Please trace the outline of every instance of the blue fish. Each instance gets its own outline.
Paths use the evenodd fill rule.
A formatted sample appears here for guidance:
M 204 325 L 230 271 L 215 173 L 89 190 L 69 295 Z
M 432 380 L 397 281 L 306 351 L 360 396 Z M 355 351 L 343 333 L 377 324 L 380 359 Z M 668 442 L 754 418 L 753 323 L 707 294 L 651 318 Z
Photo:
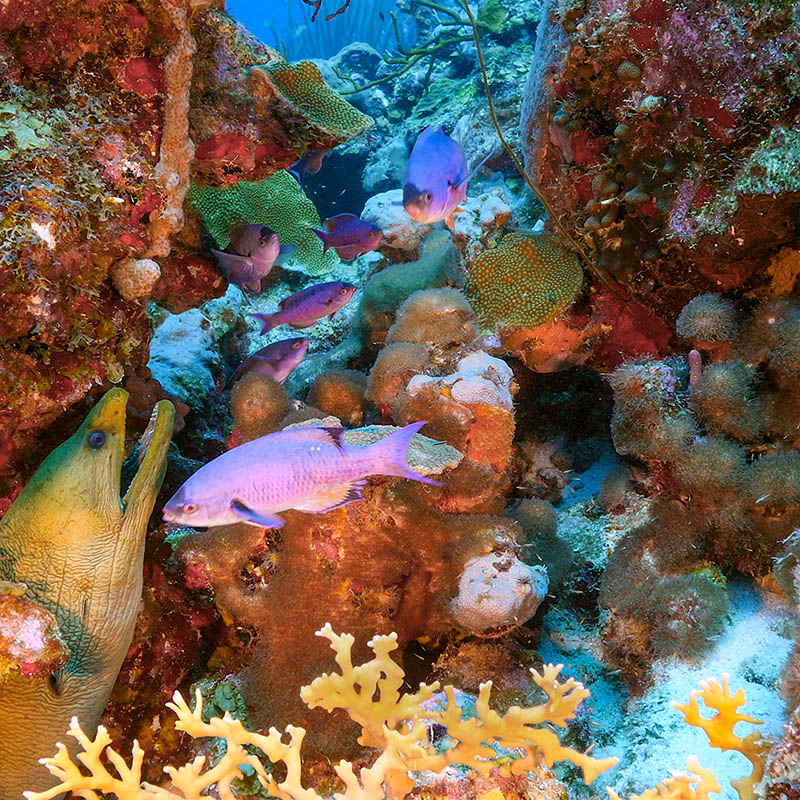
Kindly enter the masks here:
M 409 215 L 420 222 L 431 223 L 444 220 L 449 229 L 453 229 L 453 215 L 460 203 L 466 199 L 466 192 L 469 181 L 492 154 L 488 155 L 468 174 L 465 154 L 460 144 L 444 133 L 441 127 L 428 126 L 418 137 L 410 154 L 403 181 L 403 205 Z

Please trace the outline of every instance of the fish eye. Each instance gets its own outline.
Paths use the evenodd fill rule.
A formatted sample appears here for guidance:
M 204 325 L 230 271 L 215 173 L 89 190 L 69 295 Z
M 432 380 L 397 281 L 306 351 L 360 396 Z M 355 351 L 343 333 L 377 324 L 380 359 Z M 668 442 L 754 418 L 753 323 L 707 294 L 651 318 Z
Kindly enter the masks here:
M 199 505 L 195 502 L 191 502 L 184 503 L 182 507 L 183 512 L 188 515 L 191 515 L 195 513 L 199 510 Z
M 342 288 L 339 291 L 340 296 L 341 295 L 343 295 L 347 294 L 348 289 Z
M 302 342 L 298 341 L 297 341 L 292 344 L 293 349 L 297 349 L 301 346 Z
M 89 434 L 87 441 L 89 447 L 96 450 L 102 448 L 106 442 L 106 435 L 103 431 L 97 430 Z
M 424 198 L 427 202 L 431 202 L 432 200 L 432 193 L 430 192 L 426 192 L 424 196 Z

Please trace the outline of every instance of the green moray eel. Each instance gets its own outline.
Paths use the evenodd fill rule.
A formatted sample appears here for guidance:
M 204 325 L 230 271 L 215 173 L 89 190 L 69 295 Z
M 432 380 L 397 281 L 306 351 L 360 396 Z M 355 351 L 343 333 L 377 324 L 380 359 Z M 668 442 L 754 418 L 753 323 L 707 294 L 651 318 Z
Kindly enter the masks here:
M 47 457 L 0 522 L 0 579 L 26 583 L 28 596 L 56 614 L 61 637 L 70 651 L 70 660 L 61 670 L 41 679 L 26 677 L 15 671 L 0 684 L 0 800 L 20 800 L 23 790 L 44 791 L 55 781 L 37 761 L 55 753 L 57 741 L 73 744 L 65 735 L 71 718 L 75 715 L 86 732 L 93 736 L 131 641 L 142 592 L 144 549 L 147 523 L 164 476 L 175 411 L 169 401 L 159 401 L 141 443 L 140 466 L 124 497 L 120 499 L 121 473 L 124 456 L 126 391 L 116 388 L 106 393 L 86 418 L 79 430 Z

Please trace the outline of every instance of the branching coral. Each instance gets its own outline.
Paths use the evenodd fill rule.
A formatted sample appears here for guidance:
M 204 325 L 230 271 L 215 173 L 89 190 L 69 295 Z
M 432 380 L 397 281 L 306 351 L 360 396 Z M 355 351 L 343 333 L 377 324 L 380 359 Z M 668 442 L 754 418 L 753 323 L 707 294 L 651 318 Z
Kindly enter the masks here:
M 724 751 L 731 750 L 739 752 L 749 760 L 753 767 L 751 774 L 731 782 L 742 800 L 753 800 L 756 796 L 756 785 L 763 778 L 769 743 L 755 730 L 743 738 L 733 731 L 739 721 L 761 725 L 761 721 L 738 711 L 746 702 L 744 690 L 740 688 L 731 696 L 728 684 L 728 675 L 724 673 L 721 685 L 714 677 L 700 682 L 700 689 L 692 690 L 687 704 L 672 703 L 684 716 L 684 721 L 690 725 L 702 728 L 708 737 L 710 745 Z M 711 771 L 702 767 L 697 756 L 691 756 L 686 764 L 689 775 L 679 773 L 656 787 L 630 799 L 635 800 L 708 800 L 710 792 L 721 793 L 721 787 Z M 698 699 L 702 699 L 707 708 L 717 713 L 708 718 L 702 716 Z M 621 800 L 615 791 L 608 789 L 613 800 Z
M 533 679 L 548 697 L 541 705 L 525 708 L 514 706 L 501 716 L 489 706 L 491 682 L 481 685 L 474 718 L 465 719 L 450 685 L 444 688 L 447 702 L 442 710 L 432 710 L 425 705 L 440 688 L 438 683 L 422 684 L 414 694 L 400 694 L 405 675 L 389 654 L 397 648 L 396 634 L 376 636 L 368 643 L 375 656 L 369 661 L 354 667 L 351 653 L 355 638 L 350 635 L 336 635 L 328 623 L 316 634 L 329 640 L 341 673 L 323 674 L 301 690 L 301 697 L 309 706 L 344 710 L 362 729 L 359 743 L 382 751 L 372 765 L 356 771 L 350 761 L 341 761 L 333 767 L 346 788 L 334 794 L 335 800 L 373 800 L 386 796 L 400 800 L 414 787 L 412 772 L 423 770 L 438 772 L 456 762 L 487 774 L 496 764 L 498 754 L 492 745 L 525 751 L 510 767 L 515 774 L 563 759 L 581 767 L 587 784 L 616 763 L 616 758 L 596 759 L 561 745 L 558 737 L 542 723 L 565 727 L 589 692 L 573 678 L 558 682 L 561 666 L 546 665 L 541 674 L 532 669 Z M 85 734 L 74 717 L 68 732 L 82 748 L 75 761 L 60 743 L 56 755 L 42 762 L 60 783 L 43 793 L 26 792 L 27 800 L 51 800 L 67 790 L 90 800 L 98 800 L 98 792 L 115 795 L 122 800 L 202 800 L 212 785 L 223 800 L 237 798 L 232 781 L 242 776 L 242 765 L 252 768 L 269 794 L 282 800 L 321 800 L 322 795 L 302 785 L 301 747 L 305 733 L 302 728 L 287 726 L 288 743 L 277 729 L 271 728 L 267 735 L 252 732 L 228 713 L 204 722 L 202 694 L 197 690 L 194 711 L 177 691 L 170 706 L 179 718 L 175 727 L 196 739 L 213 738 L 225 739 L 225 752 L 216 764 L 207 768 L 204 755 L 180 767 L 165 767 L 171 781 L 171 789 L 140 783 L 145 752 L 134 742 L 130 764 L 111 746 L 111 737 L 101 725 L 94 740 Z M 429 743 L 429 725 L 441 725 L 457 743 L 444 751 Z M 250 748 L 258 748 L 272 762 L 283 762 L 286 778 L 277 782 Z

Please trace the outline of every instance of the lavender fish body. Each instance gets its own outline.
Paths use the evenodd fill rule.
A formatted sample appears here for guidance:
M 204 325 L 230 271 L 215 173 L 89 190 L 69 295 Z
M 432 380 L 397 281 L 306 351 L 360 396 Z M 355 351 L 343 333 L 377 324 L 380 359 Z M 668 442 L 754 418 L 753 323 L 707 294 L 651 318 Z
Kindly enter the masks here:
M 299 337 L 277 341 L 257 351 L 243 361 L 235 371 L 228 382 L 228 386 L 234 383 L 245 374 L 252 371 L 268 375 L 278 382 L 282 384 L 303 359 L 309 347 L 310 341 L 307 337 Z
M 408 160 L 403 182 L 403 205 L 410 216 L 421 222 L 430 223 L 444 220 L 449 228 L 453 228 L 452 215 L 466 198 L 466 190 L 470 180 L 486 159 L 480 162 L 472 172 L 468 174 L 465 154 L 460 144 L 445 134 L 440 125 L 436 128 L 429 126 L 418 136 Z
M 333 281 L 306 288 L 282 300 L 278 311 L 272 314 L 254 313 L 248 315 L 256 318 L 262 323 L 262 335 L 282 324 L 287 324 L 295 328 L 308 328 L 324 316 L 331 317 L 351 299 L 356 289 L 355 285 L 339 281 Z
M 164 507 L 163 517 L 166 521 L 198 527 L 205 527 L 241 522 L 262 527 L 281 527 L 285 522 L 277 513 L 289 509 L 312 513 L 323 513 L 364 497 L 360 494 L 366 477 L 373 475 L 396 476 L 434 485 L 442 484 L 410 470 L 406 463 L 407 449 L 412 437 L 426 423 L 417 421 L 366 447 L 348 445 L 343 438 L 344 429 L 317 427 L 296 428 L 273 433 L 239 446 L 219 456 L 190 477 Z
M 352 260 L 358 256 L 376 249 L 381 243 L 383 239 L 383 231 L 372 223 L 361 219 L 356 215 L 345 213 L 331 218 L 325 222 L 326 231 L 311 228 L 324 244 L 324 252 L 333 247 L 343 260 Z
M 260 291 L 262 280 L 283 257 L 291 255 L 297 248 L 292 245 L 281 245 L 277 233 L 262 225 L 238 225 L 231 230 L 230 241 L 227 252 L 211 250 L 229 281 L 244 289 L 254 292 Z

